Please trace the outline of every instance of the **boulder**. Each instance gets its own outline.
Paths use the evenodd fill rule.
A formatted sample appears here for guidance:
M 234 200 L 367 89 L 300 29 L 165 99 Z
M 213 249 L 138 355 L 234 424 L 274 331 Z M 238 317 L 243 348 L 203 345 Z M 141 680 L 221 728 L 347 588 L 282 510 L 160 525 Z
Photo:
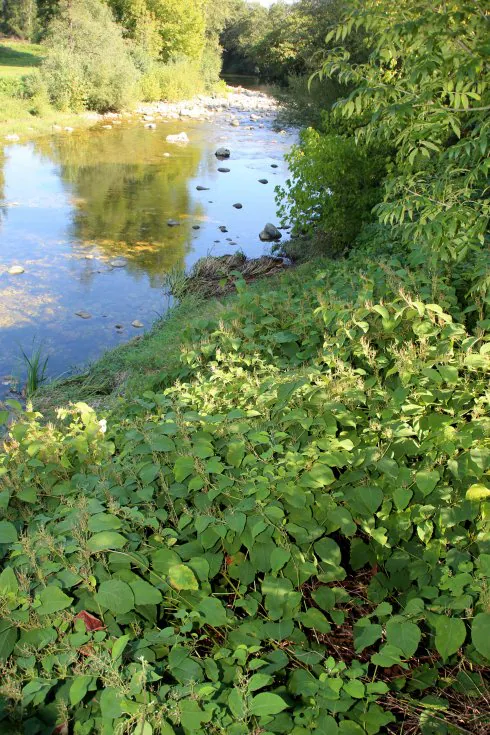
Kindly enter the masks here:
M 282 234 L 277 227 L 270 223 L 267 223 L 262 231 L 259 235 L 261 241 L 266 242 L 276 241 L 282 239 Z
M 184 132 L 177 134 L 173 135 L 169 135 L 166 137 L 166 141 L 172 143 L 181 144 L 185 144 L 189 142 L 189 138 L 185 132 Z
M 226 159 L 230 158 L 231 152 L 228 148 L 223 147 L 219 147 L 215 153 L 215 156 L 219 159 Z

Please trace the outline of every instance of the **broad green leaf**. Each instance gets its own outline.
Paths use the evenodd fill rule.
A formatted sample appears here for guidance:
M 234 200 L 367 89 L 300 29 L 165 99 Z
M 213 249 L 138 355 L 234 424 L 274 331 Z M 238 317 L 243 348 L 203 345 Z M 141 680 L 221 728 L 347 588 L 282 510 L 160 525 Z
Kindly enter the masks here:
M 162 600 L 162 593 L 155 587 L 153 585 L 142 579 L 138 579 L 129 583 L 133 593 L 136 606 L 145 605 L 158 605 Z
M 319 556 L 321 560 L 333 566 L 338 566 L 341 561 L 341 552 L 337 543 L 333 539 L 325 537 L 314 544 L 315 553 Z
M 386 626 L 386 635 L 387 643 L 400 649 L 406 658 L 411 658 L 415 653 L 421 640 L 421 632 L 418 626 L 414 623 L 407 621 L 389 621 Z
M 191 456 L 181 456 L 176 460 L 174 467 L 174 475 L 177 482 L 183 482 L 187 477 L 195 472 L 195 459 Z
M 198 611 L 204 615 L 204 622 L 214 627 L 222 626 L 227 624 L 228 620 L 225 607 L 219 599 L 211 597 L 207 597 L 200 602 L 198 606 Z
M 331 626 L 322 612 L 316 608 L 310 608 L 305 612 L 301 613 L 299 616 L 300 623 L 307 628 L 313 629 L 321 633 L 329 633 L 331 629 Z
M 335 476 L 332 470 L 326 465 L 317 462 L 308 472 L 305 472 L 301 478 L 300 483 L 302 487 L 317 488 L 328 486 L 335 481 Z
M 116 516 L 106 513 L 98 513 L 98 514 L 91 516 L 88 521 L 88 530 L 92 533 L 98 533 L 104 531 L 112 531 L 120 529 L 122 525 L 122 521 Z
M 19 587 L 17 577 L 12 567 L 6 566 L 0 574 L 0 596 L 6 595 L 10 593 L 14 595 L 17 594 Z
M 440 479 L 439 473 L 434 470 L 430 471 L 428 470 L 424 470 L 416 473 L 415 478 L 416 485 L 425 497 L 433 491 Z
M 196 578 L 192 570 L 187 566 L 183 564 L 177 564 L 169 568 L 168 577 L 171 585 L 177 590 L 198 590 L 199 586 Z
M 287 708 L 287 703 L 278 695 L 271 693 L 261 693 L 253 697 L 250 706 L 250 713 L 253 715 L 258 717 L 278 714 Z
M 354 640 L 356 653 L 360 653 L 366 648 L 372 645 L 382 638 L 382 625 L 370 623 L 366 618 L 362 618 L 358 623 L 354 625 Z
M 472 622 L 472 628 L 471 632 L 473 645 L 474 645 L 479 654 L 490 661 L 490 613 L 485 612 L 476 615 Z
M 17 639 L 17 629 L 11 620 L 0 620 L 0 661 L 6 661 L 14 649 Z
M 258 673 L 252 675 L 248 683 L 248 691 L 251 692 L 256 691 L 263 688 L 263 687 L 267 686 L 273 682 L 273 677 L 268 674 Z
M 111 652 L 111 657 L 114 662 L 121 658 L 124 651 L 129 641 L 129 635 L 123 635 L 114 642 Z
M 102 690 L 100 697 L 100 707 L 103 718 L 111 719 L 117 719 L 122 713 L 122 700 L 123 696 L 121 692 L 111 687 L 107 687 Z
M 135 602 L 133 592 L 130 586 L 126 583 L 120 580 L 112 579 L 101 583 L 95 596 L 96 601 L 100 604 L 102 608 L 110 610 L 114 614 L 125 614 L 134 608 Z
M 42 604 L 36 608 L 37 615 L 45 615 L 52 614 L 67 608 L 72 604 L 72 598 L 68 597 L 59 587 L 53 585 L 49 585 L 39 593 L 39 598 Z
M 6 521 L 0 521 L 0 544 L 8 544 L 16 542 L 18 537 L 17 531 L 13 523 Z
M 98 533 L 97 533 L 88 540 L 87 545 L 87 549 L 92 552 L 97 552 L 105 550 L 120 549 L 124 547 L 128 541 L 123 535 L 114 531 L 103 531 Z
M 70 687 L 69 692 L 70 704 L 74 706 L 78 705 L 86 695 L 89 687 L 93 681 L 93 677 L 89 675 L 78 675 L 73 681 Z
M 458 651 L 463 644 L 466 638 L 466 627 L 462 619 L 450 617 L 442 615 L 436 619 L 435 626 L 436 635 L 435 636 L 435 646 L 444 661 L 450 656 Z

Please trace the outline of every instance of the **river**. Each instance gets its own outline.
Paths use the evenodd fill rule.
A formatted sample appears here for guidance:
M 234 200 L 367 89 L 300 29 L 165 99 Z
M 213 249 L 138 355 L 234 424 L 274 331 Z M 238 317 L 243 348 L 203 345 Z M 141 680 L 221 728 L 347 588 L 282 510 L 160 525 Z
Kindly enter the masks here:
M 251 258 L 270 251 L 270 245 L 260 242 L 259 233 L 267 222 L 276 222 L 275 186 L 285 182 L 288 172 L 283 156 L 294 140 L 294 132 L 273 130 L 274 114 L 271 110 L 256 111 L 259 121 L 247 110 L 223 109 L 209 119 L 157 119 L 153 130 L 141 115 L 101 123 L 88 130 L 60 131 L 30 142 L 9 144 L 3 149 L 3 166 L 0 172 L 0 397 L 5 397 L 11 389 L 22 385 L 24 368 L 20 359 L 21 349 L 30 354 L 33 344 L 41 346 L 48 359 L 48 378 L 66 375 L 95 360 L 105 351 L 141 333 L 172 304 L 163 288 L 165 274 L 174 267 L 190 268 L 201 256 L 229 253 L 240 249 Z M 167 136 L 186 132 L 190 142 L 182 146 L 167 142 Z M 232 151 L 229 161 L 218 161 L 214 151 L 223 145 Z M 16 265 L 25 271 L 15 276 L 8 271 Z M 231 169 L 220 174 L 219 167 Z

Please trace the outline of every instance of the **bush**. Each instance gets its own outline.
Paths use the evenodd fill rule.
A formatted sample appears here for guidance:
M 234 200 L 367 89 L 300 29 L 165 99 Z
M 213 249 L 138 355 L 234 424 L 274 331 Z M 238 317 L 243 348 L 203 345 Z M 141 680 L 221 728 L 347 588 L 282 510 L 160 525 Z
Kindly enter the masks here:
M 140 88 L 144 100 L 148 101 L 165 100 L 170 102 L 190 98 L 205 89 L 198 64 L 183 57 L 165 64 L 157 62 L 153 63 L 140 80 Z
M 381 199 L 380 182 L 383 178 L 387 159 L 387 150 L 365 145 L 357 146 L 353 138 L 339 134 L 331 129 L 324 133 L 309 128 L 301 133 L 299 144 L 293 147 L 286 157 L 292 174 L 284 189 L 278 191 L 279 212 L 283 220 L 293 220 L 295 234 L 315 233 L 324 241 L 331 255 L 352 245 L 364 222 L 371 221 L 371 209 Z
M 59 15 L 51 23 L 47 37 L 49 53 L 42 67 L 42 76 L 52 102 L 58 109 L 78 111 L 87 108 L 100 112 L 121 110 L 129 105 L 136 99 L 137 85 L 139 74 L 123 38 L 121 28 L 116 24 L 108 7 L 99 0 L 76 0 L 63 3 Z

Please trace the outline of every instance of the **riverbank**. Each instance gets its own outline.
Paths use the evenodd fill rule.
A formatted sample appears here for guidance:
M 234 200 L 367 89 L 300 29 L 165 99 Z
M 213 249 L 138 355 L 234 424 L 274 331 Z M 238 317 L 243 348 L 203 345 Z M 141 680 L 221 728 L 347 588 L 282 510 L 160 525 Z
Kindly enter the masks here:
M 24 116 L 12 119 L 10 115 L 15 113 L 4 110 L 0 117 L 0 146 L 15 142 L 25 142 L 38 136 L 52 134 L 69 134 L 75 130 L 84 129 L 101 125 L 110 125 L 125 121 L 139 120 L 148 125 L 160 120 L 194 120 L 198 121 L 211 120 L 218 116 L 229 115 L 231 124 L 236 125 L 235 114 L 241 112 L 259 113 L 275 116 L 280 108 L 277 102 L 268 95 L 260 91 L 231 87 L 227 86 L 224 92 L 217 92 L 213 94 L 200 94 L 190 99 L 174 102 L 137 103 L 131 110 L 119 113 L 100 114 L 86 111 L 82 113 L 61 113 L 50 109 L 42 115 L 33 115 L 29 113 L 30 106 L 28 101 L 19 100 L 18 110 L 22 110 Z

